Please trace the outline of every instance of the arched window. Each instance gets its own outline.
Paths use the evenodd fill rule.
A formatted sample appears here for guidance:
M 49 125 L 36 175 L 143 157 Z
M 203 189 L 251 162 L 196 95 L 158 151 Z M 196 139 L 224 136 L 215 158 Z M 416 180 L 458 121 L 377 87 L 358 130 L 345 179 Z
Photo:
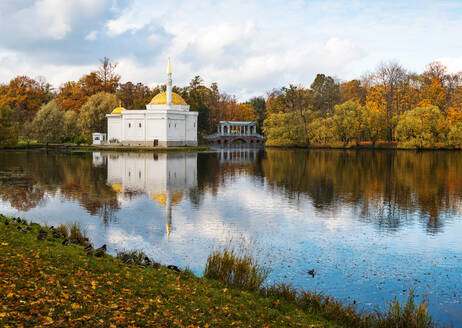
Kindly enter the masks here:
M 139 128 L 143 127 L 142 126 L 141 122 L 140 124 L 139 122 Z
M 129 122 L 128 127 L 131 128 L 131 123 L 130 124 Z

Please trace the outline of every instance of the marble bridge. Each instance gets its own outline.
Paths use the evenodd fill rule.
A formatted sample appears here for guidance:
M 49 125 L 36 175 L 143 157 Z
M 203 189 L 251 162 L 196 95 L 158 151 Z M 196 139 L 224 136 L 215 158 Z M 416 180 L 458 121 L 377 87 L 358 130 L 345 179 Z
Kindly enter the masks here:
M 220 121 L 218 125 L 218 130 L 216 133 L 209 135 L 205 137 L 208 141 L 210 143 L 221 145 L 236 143 L 255 144 L 262 144 L 265 142 L 265 138 L 261 135 L 257 133 L 255 121 L 244 122 L 244 121 L 239 122 L 233 121 Z

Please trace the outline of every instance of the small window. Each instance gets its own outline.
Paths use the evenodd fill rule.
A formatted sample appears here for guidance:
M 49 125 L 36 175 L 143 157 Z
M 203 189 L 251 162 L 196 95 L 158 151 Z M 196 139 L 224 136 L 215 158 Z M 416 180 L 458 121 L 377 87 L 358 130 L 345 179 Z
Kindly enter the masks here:
M 131 128 L 131 123 L 130 124 L 129 122 L 128 127 Z
M 143 127 L 142 126 L 141 122 L 140 124 L 139 122 L 139 128 Z
M 139 171 L 139 179 L 141 179 L 141 171 Z
M 194 127 L 196 127 L 196 123 L 194 121 Z
M 174 125 L 175 129 L 176 127 L 176 122 Z
M 171 125 L 169 122 L 169 127 L 170 129 Z

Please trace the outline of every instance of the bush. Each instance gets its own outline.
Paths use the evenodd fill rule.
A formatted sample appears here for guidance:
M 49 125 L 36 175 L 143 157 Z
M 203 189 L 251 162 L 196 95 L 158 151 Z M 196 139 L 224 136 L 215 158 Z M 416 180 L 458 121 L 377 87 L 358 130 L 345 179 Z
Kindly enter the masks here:
M 256 290 L 260 288 L 267 277 L 269 273 L 269 270 L 260 266 L 251 256 L 225 248 L 224 250 L 214 252 L 208 257 L 204 273 L 205 277 L 218 280 L 237 287 L 249 290 Z
M 73 139 L 73 143 L 78 144 L 76 145 L 87 144 L 92 144 L 92 138 L 88 136 L 82 135 L 78 135 Z

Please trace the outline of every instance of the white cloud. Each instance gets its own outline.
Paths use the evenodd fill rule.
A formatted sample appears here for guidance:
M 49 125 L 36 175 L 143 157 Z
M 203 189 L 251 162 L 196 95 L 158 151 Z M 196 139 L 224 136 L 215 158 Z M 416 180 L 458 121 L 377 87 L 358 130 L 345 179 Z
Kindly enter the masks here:
M 98 58 L 107 56 L 120 63 L 118 69 L 124 81 L 142 82 L 151 85 L 164 82 L 165 61 L 170 55 L 174 68 L 174 84 L 185 85 L 196 75 L 201 75 L 207 83 L 216 82 L 223 91 L 235 94 L 242 100 L 250 96 L 262 94 L 271 89 L 292 83 L 310 85 L 317 73 L 323 73 L 346 79 L 357 78 L 364 72 L 375 68 L 381 60 L 396 59 L 411 70 L 420 71 L 430 62 L 440 57 L 453 70 L 462 70 L 461 59 L 453 55 L 458 53 L 457 45 L 451 37 L 452 32 L 462 29 L 462 4 L 447 1 L 369 2 L 358 0 L 343 2 L 332 0 L 307 2 L 295 0 L 288 3 L 276 0 L 265 2 L 252 1 L 238 2 L 205 0 L 200 3 L 180 0 L 165 2 L 138 0 L 127 2 L 112 0 L 31 0 L 0 5 L 0 43 L 4 49 L 2 61 L 18 65 L 0 68 L 0 81 L 7 81 L 20 72 L 32 75 L 37 71 L 58 84 L 75 78 L 75 72 L 87 73 L 86 68 L 98 65 Z
M 455 73 L 462 72 L 462 56 L 457 56 L 455 57 L 443 57 L 438 59 L 440 62 L 447 66 L 449 72 Z
M 94 41 L 97 39 L 97 33 L 99 32 L 95 31 L 91 31 L 90 34 L 89 32 L 85 38 L 85 40 Z

